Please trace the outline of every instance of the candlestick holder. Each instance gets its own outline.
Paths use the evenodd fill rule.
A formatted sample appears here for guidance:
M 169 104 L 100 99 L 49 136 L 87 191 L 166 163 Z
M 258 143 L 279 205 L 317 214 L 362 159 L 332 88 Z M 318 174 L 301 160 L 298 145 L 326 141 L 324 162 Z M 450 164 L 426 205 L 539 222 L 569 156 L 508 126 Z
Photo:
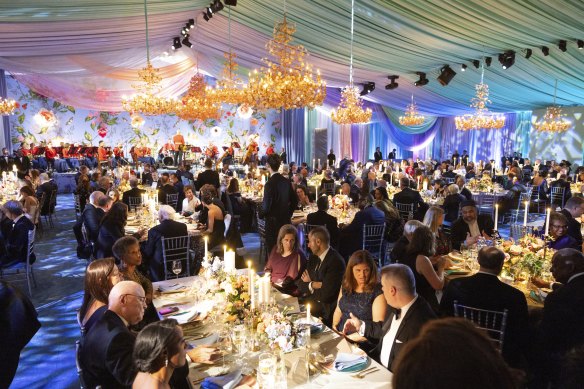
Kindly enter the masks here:
M 498 230 L 493 230 L 491 237 L 493 241 L 495 246 L 501 246 L 503 241 L 503 239 Z

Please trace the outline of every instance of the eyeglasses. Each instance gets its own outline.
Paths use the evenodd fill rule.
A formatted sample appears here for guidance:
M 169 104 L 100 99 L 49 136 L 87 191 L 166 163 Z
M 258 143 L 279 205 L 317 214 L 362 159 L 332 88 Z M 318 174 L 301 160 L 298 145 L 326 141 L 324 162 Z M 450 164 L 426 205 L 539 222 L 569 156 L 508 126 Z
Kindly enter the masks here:
M 566 229 L 567 227 L 567 225 L 551 225 L 552 228 L 559 229 Z
M 145 304 L 146 300 L 146 297 L 130 294 L 126 294 L 122 296 L 132 296 L 136 298 L 143 304 Z

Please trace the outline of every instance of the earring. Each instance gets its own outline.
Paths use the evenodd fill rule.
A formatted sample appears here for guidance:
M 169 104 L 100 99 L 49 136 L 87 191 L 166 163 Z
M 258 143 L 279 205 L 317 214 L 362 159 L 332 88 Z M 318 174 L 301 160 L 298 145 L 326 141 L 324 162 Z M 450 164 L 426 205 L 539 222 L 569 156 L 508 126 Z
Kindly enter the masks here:
M 168 362 L 169 364 L 168 358 L 165 358 L 165 367 L 168 367 Z

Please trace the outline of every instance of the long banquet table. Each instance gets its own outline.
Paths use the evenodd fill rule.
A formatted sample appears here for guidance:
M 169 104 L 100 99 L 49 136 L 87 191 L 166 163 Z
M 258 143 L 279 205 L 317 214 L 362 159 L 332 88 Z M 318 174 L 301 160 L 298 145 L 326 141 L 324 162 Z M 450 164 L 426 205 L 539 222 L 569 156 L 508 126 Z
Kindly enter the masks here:
M 296 349 L 289 353 L 283 355 L 288 372 L 287 383 L 287 388 L 306 388 L 310 387 L 327 388 L 353 388 L 357 385 L 365 383 L 370 388 L 391 388 L 392 374 L 386 369 L 371 358 L 369 367 L 378 367 L 378 370 L 361 378 L 354 377 L 352 373 L 348 373 L 329 370 L 324 373 L 311 377 L 308 384 L 306 377 L 295 373 L 293 369 L 305 355 L 305 350 Z M 176 293 L 155 293 L 153 303 L 157 310 L 170 305 L 176 306 L 180 309 L 179 313 L 187 311 L 207 313 L 213 306 L 213 301 L 207 300 L 197 301 L 188 293 L 193 283 L 202 280 L 197 276 L 157 282 L 153 284 L 155 292 L 161 288 L 165 290 L 172 289 L 176 290 L 184 285 L 185 291 Z M 321 334 L 313 335 L 311 339 L 311 347 L 319 346 L 323 354 L 342 352 L 351 352 L 353 347 L 345 339 L 327 327 Z M 195 387 L 199 386 L 204 377 L 212 375 L 221 370 L 221 361 L 213 366 L 191 363 L 189 378 Z M 214 344 L 217 340 L 217 334 L 214 330 L 212 321 L 207 318 L 203 322 L 200 331 L 209 335 L 205 338 L 191 341 L 187 340 L 193 346 Z M 292 311 L 299 311 L 298 301 L 295 297 L 279 294 L 273 288 L 273 294 L 276 298 L 276 303 L 281 307 L 285 306 L 292 307 Z M 187 322 L 191 314 L 180 314 L 175 316 L 169 315 L 165 317 L 175 319 L 183 326 L 188 326 Z M 263 351 L 246 353 L 249 365 L 253 367 L 257 364 L 258 356 Z

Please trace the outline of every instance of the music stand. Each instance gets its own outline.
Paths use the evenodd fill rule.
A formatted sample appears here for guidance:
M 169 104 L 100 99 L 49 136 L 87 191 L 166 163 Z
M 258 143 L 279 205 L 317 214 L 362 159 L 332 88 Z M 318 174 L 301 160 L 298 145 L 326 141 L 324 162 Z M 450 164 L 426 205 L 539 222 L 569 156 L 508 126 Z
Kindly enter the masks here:
M 237 142 L 232 142 L 231 146 L 234 148 L 241 149 L 241 147 L 239 143 Z
M 197 146 L 193 146 L 191 150 L 195 155 L 194 164 L 193 166 L 197 166 L 200 165 L 199 158 L 198 154 L 202 152 L 202 151 L 201 147 Z

